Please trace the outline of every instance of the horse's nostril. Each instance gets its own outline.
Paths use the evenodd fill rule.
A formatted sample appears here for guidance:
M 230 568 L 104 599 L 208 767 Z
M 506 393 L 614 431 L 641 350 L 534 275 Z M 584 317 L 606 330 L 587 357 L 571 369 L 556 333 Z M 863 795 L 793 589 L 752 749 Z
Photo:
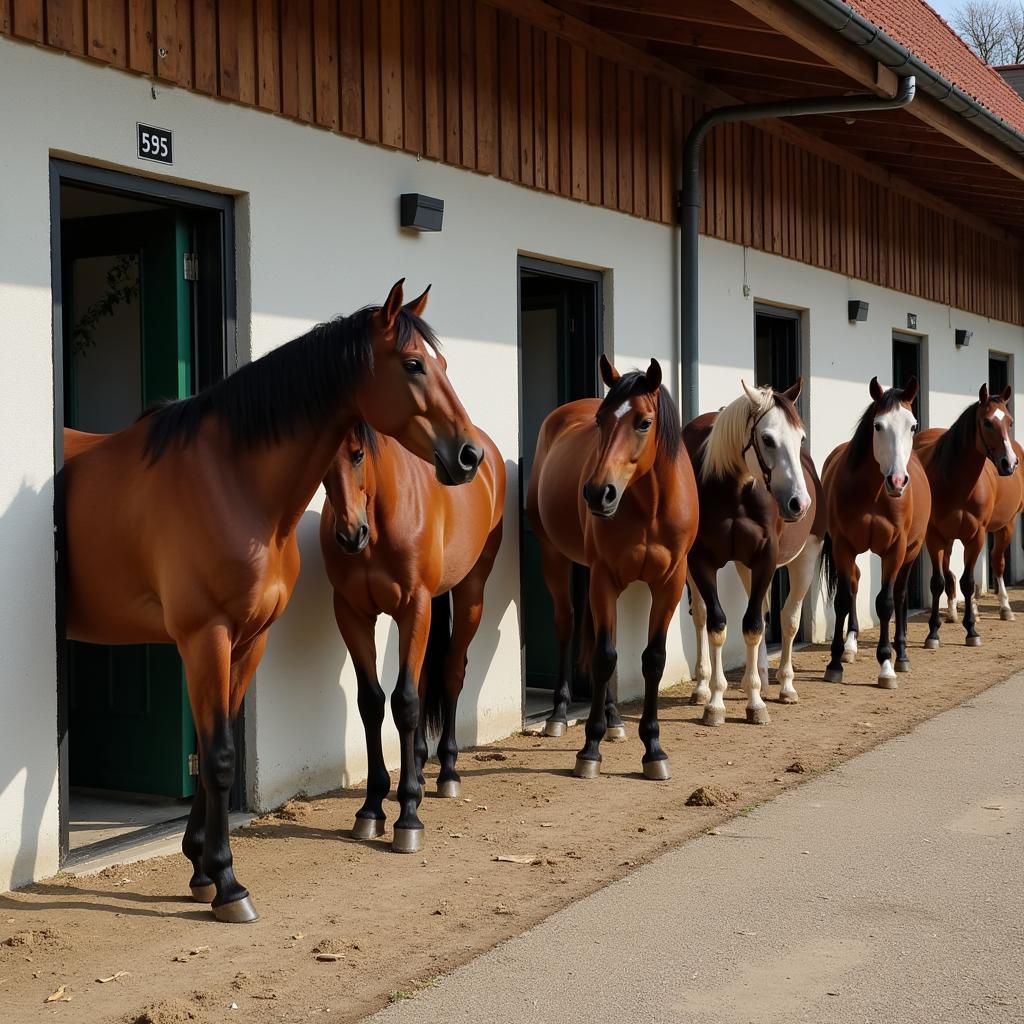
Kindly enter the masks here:
M 614 485 L 609 484 L 604 488 L 603 501 L 606 506 L 611 506 L 615 502 L 617 495 L 617 491 Z
M 478 467 L 482 458 L 482 451 L 467 442 L 460 448 L 458 456 L 458 461 L 461 468 L 467 471 L 472 470 Z
M 793 496 L 789 502 L 789 508 L 791 512 L 796 513 L 801 512 L 801 504 L 800 500 L 797 496 Z
M 357 533 L 357 542 L 361 544 L 368 538 L 368 525 L 364 523 L 359 526 Z

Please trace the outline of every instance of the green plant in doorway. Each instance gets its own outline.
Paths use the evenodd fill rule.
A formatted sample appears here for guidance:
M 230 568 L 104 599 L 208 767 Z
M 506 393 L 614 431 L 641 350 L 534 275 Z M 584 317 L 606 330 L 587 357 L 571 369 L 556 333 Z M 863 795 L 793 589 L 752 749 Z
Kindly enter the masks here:
M 138 299 L 140 292 L 140 276 L 138 270 L 138 258 L 135 253 L 117 256 L 106 274 L 106 293 L 90 306 L 74 326 L 72 332 L 72 348 L 75 354 L 85 356 L 96 344 L 95 332 L 101 321 L 112 315 L 119 305 L 131 303 Z

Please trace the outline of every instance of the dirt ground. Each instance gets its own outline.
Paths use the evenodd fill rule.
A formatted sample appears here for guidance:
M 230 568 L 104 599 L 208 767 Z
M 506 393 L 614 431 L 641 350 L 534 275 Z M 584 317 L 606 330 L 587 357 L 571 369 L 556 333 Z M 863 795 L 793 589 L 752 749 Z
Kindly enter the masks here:
M 390 1001 L 410 997 L 440 975 L 694 835 L 949 708 L 1024 668 L 1024 592 L 1011 592 L 1018 621 L 1000 623 L 993 598 L 981 599 L 982 649 L 966 649 L 961 626 L 943 625 L 944 648 L 934 653 L 920 649 L 927 628 L 921 618 L 910 623 L 912 674 L 899 677 L 899 690 L 878 690 L 872 634 L 862 635 L 860 657 L 841 685 L 823 684 L 824 648 L 810 647 L 796 654 L 798 706 L 769 705 L 773 722 L 764 728 L 745 724 L 741 693 L 728 691 L 729 721 L 719 730 L 700 726 L 700 710 L 687 705 L 688 684 L 662 694 L 662 736 L 674 773 L 670 782 L 652 783 L 641 778 L 636 706 L 625 707 L 628 740 L 605 745 L 602 778 L 578 781 L 570 773 L 583 732 L 579 726 L 557 741 L 526 734 L 461 754 L 464 800 L 452 803 L 427 796 L 421 809 L 428 842 L 423 855 L 395 856 L 384 841 L 357 844 L 347 837 L 361 795 L 349 790 L 287 805 L 232 837 L 236 869 L 263 915 L 251 926 L 221 925 L 186 897 L 189 870 L 180 855 L 111 868 L 96 876 L 64 875 L 0 899 L 0 1020 L 21 1024 L 44 1020 L 154 1024 L 356 1020 Z M 700 786 L 710 790 L 711 806 L 686 804 Z M 437 769 L 428 765 L 428 794 Z

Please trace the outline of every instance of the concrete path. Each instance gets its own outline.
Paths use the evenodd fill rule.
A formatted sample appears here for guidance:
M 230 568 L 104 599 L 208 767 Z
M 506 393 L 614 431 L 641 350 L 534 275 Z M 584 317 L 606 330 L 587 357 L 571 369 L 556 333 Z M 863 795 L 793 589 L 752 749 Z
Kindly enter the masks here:
M 475 1021 L 499 1024 L 623 1024 L 773 1022 L 957 1022 L 1024 1022 L 1024 679 L 1024 673 L 895 740 L 680 848 L 467 965 L 411 999 L 398 1002 L 372 1019 L 380 1024 Z

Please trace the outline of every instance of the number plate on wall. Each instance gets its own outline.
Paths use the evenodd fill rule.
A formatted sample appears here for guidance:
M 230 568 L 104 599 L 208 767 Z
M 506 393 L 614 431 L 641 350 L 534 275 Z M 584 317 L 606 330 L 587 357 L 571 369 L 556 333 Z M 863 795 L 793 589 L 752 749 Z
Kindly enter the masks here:
M 172 152 L 172 131 L 147 125 L 137 122 L 137 152 L 139 158 L 169 164 L 173 163 Z

